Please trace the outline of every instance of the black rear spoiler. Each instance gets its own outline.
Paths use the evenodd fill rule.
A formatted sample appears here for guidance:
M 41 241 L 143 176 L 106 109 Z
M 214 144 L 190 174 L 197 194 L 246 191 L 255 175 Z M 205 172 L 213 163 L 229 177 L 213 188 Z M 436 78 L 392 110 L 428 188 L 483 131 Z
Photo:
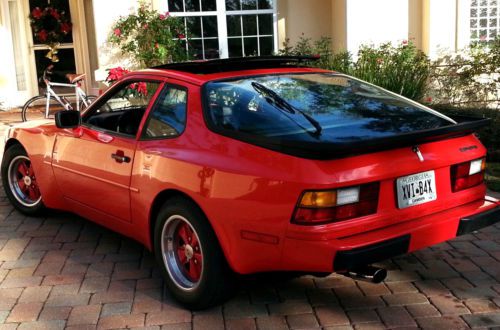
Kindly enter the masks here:
M 320 141 L 316 142 L 298 141 L 292 139 L 280 138 L 264 138 L 246 135 L 238 137 L 239 134 L 231 134 L 231 136 L 262 147 L 298 157 L 312 159 L 325 160 L 341 158 L 362 154 L 410 146 L 467 135 L 472 133 L 483 127 L 487 126 L 491 120 L 487 118 L 483 118 L 460 116 L 449 117 L 458 123 L 436 128 L 398 134 L 393 136 L 364 140 L 344 142 L 346 143 Z

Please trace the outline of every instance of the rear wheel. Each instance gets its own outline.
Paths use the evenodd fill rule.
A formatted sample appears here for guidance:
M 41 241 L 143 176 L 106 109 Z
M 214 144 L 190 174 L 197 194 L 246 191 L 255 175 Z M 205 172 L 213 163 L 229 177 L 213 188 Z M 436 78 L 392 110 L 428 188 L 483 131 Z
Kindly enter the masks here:
M 32 164 L 24 149 L 19 145 L 13 145 L 5 151 L 1 167 L 2 182 L 7 196 L 16 209 L 27 215 L 38 215 L 45 209 L 35 173 L 33 169 Z
M 84 100 L 80 100 L 79 108 L 81 112 L 82 111 L 86 110 L 87 107 L 97 99 L 97 96 L 93 95 L 87 95 L 85 98 L 85 103 Z M 76 108 L 75 109 L 76 111 Z
M 161 267 L 168 289 L 178 301 L 190 309 L 203 309 L 221 303 L 231 296 L 234 290 L 234 275 L 227 264 L 214 232 L 205 216 L 195 204 L 185 199 L 179 198 L 172 198 L 165 203 L 158 214 L 155 228 L 154 243 L 156 258 Z
M 21 115 L 22 117 L 22 121 L 28 121 L 32 120 L 45 119 L 45 114 L 47 101 L 47 97 L 44 95 L 39 95 L 41 96 L 36 96 L 32 98 L 26 102 L 22 109 Z M 52 97 L 50 97 L 49 104 L 49 118 L 54 116 L 55 112 L 65 109 Z

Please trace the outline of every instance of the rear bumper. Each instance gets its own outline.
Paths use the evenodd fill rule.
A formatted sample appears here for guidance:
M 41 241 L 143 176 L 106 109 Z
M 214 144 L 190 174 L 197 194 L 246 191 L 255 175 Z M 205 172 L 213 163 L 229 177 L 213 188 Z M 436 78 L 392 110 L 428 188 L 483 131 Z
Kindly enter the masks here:
M 490 225 L 500 222 L 500 202 L 487 199 L 483 201 L 478 201 L 449 210 L 428 216 L 397 224 L 377 230 L 339 239 L 324 241 L 285 239 L 285 243 L 282 263 L 283 269 L 325 272 L 342 271 L 377 262 L 446 241 L 460 235 L 466 234 Z
M 465 217 L 460 219 L 459 226 L 457 232 L 457 236 L 463 235 L 480 229 L 494 224 L 500 221 L 500 206 L 498 206 L 485 212 L 480 213 Z
M 350 250 L 341 251 L 336 254 L 334 261 L 334 269 L 338 270 L 347 269 L 352 269 L 369 264 L 377 262 L 409 252 L 411 234 L 407 234 L 396 238 L 387 240 L 374 244 Z M 460 219 L 456 236 L 467 234 L 480 229 L 494 224 L 500 221 L 500 205 L 487 211 L 466 217 Z

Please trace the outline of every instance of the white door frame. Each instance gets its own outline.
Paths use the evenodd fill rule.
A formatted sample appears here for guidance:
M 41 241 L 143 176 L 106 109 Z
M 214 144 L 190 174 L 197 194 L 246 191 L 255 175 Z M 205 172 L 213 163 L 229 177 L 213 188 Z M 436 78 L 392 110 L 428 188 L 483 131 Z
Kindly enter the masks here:
M 30 96 L 32 92 L 31 87 L 32 76 L 29 67 L 28 44 L 26 26 L 25 22 L 28 21 L 27 16 L 25 18 L 24 3 L 16 0 L 0 0 L 0 11 L 1 15 L 0 20 L 0 34 L 2 39 L 6 41 L 4 51 L 6 58 L 0 69 L 0 101 L 4 102 L 4 106 L 8 108 L 22 105 Z M 18 86 L 16 66 L 16 59 L 24 70 L 25 89 L 19 90 Z M 15 14 L 17 16 L 18 26 L 16 26 L 19 40 L 13 40 L 14 31 L 12 25 L 13 23 L 11 19 Z M 11 13 L 9 3 L 14 3 L 17 7 L 17 12 Z M 15 55 L 14 41 L 19 46 Z

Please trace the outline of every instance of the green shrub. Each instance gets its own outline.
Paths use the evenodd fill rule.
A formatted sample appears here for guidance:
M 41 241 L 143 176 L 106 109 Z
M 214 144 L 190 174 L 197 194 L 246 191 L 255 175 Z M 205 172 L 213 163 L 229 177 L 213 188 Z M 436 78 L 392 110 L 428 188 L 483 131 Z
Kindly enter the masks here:
M 144 3 L 141 3 L 137 11 L 121 18 L 113 25 L 111 34 L 108 39 L 111 44 L 118 46 L 124 55 L 130 56 L 136 66 L 140 68 L 149 67 L 175 61 L 181 61 L 187 59 L 185 48 L 183 46 L 183 40 L 185 40 L 184 24 L 180 18 L 171 16 L 167 13 L 162 14 L 152 9 Z
M 297 56 L 316 55 L 320 56 L 319 60 L 307 63 L 308 66 L 316 67 L 344 73 L 349 73 L 352 68 L 352 55 L 347 51 L 343 51 L 335 53 L 332 50 L 331 39 L 327 37 L 322 37 L 314 42 L 312 39 L 302 36 L 299 40 L 296 45 L 292 46 L 289 39 L 286 39 L 282 48 L 278 53 L 278 55 L 295 55 Z
M 378 47 L 370 46 L 362 46 L 358 53 L 358 58 L 354 65 L 352 74 L 357 77 L 414 100 L 421 100 L 424 95 L 427 81 L 430 73 L 430 62 L 426 55 L 421 51 L 417 49 L 413 43 L 409 42 L 404 42 L 397 46 L 394 46 L 390 43 L 384 43 Z
M 475 43 L 453 55 L 446 55 L 439 58 L 432 64 L 432 71 L 428 94 L 433 99 L 435 103 L 449 104 L 455 106 L 476 107 L 500 107 L 500 36 L 494 40 L 489 42 L 481 42 Z
M 360 48 L 356 61 L 353 61 L 352 55 L 348 51 L 332 52 L 331 39 L 323 37 L 314 42 L 309 38 L 301 37 L 295 46 L 291 46 L 288 39 L 284 44 L 280 54 L 285 55 L 321 55 L 319 60 L 307 64 L 330 70 L 346 73 L 382 87 L 394 92 L 415 100 L 420 100 L 424 95 L 427 80 L 430 73 L 430 65 L 427 56 L 411 43 L 405 42 L 397 46 L 387 43 L 383 44 L 378 47 L 365 45 Z

